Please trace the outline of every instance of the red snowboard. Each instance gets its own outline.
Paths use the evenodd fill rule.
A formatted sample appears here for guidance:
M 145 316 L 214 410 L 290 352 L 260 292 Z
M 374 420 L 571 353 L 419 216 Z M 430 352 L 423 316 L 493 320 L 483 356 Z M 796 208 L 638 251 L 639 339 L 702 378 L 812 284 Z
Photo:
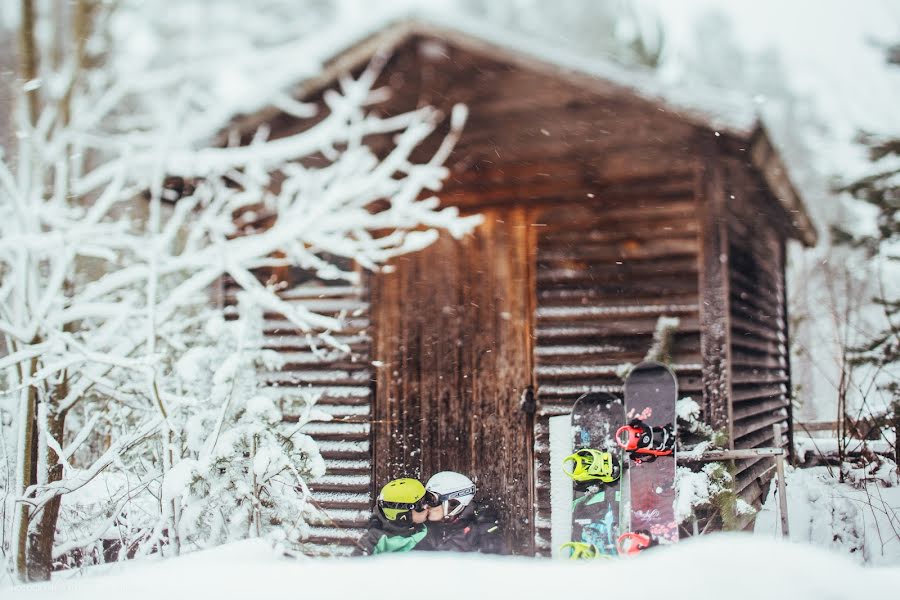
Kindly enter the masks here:
M 675 448 L 676 404 L 678 392 L 676 376 L 666 365 L 655 362 L 643 362 L 632 370 L 625 382 L 625 400 L 626 424 L 617 431 L 617 442 L 629 453 L 630 488 L 630 508 L 623 517 L 620 529 L 625 532 L 619 538 L 619 554 L 634 554 L 652 545 L 678 542 L 678 527 L 675 515 L 675 479 L 676 469 Z

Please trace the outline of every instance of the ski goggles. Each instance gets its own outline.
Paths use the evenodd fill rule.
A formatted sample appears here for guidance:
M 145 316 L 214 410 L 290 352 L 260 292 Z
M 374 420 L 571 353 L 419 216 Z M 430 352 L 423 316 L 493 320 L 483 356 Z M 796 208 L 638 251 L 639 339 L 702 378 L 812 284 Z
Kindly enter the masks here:
M 470 487 L 444 494 L 439 494 L 433 491 L 427 491 L 423 499 L 424 499 L 428 506 L 435 507 L 439 506 L 445 502 L 449 502 L 453 505 L 453 500 L 466 496 L 474 495 L 476 490 L 475 486 Z
M 378 506 L 384 509 L 421 512 L 432 506 L 426 502 L 427 495 L 413 503 L 387 501 L 381 500 L 378 501 Z

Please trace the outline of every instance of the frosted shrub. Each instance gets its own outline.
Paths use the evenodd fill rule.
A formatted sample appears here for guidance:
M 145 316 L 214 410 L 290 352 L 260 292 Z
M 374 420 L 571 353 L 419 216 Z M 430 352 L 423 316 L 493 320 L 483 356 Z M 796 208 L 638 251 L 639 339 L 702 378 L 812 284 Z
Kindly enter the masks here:
M 218 317 L 208 320 L 204 329 L 208 344 L 196 347 L 182 357 L 175 370 L 183 386 L 191 390 L 179 408 L 180 438 L 184 441 L 183 456 L 166 475 L 163 490 L 164 500 L 176 499 L 181 512 L 178 522 L 178 532 L 181 543 L 202 547 L 280 529 L 280 536 L 297 539 L 311 510 L 306 481 L 325 474 L 324 462 L 313 440 L 298 429 L 311 419 L 328 420 L 329 416 L 312 411 L 316 399 L 311 396 L 303 398 L 306 409 L 299 423 L 283 423 L 282 412 L 273 400 L 261 394 L 257 384 L 256 370 L 279 366 L 278 355 L 261 349 L 261 313 L 242 306 L 239 320 L 227 322 Z

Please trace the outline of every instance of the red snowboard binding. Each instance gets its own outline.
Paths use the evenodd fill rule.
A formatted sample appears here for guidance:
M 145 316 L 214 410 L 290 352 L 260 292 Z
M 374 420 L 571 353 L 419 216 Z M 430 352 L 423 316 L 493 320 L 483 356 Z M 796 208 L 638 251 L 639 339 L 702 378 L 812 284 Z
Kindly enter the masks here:
M 617 541 L 617 548 L 619 555 L 631 556 L 635 555 L 652 546 L 658 545 L 659 541 L 653 534 L 645 530 L 640 530 L 633 532 L 628 532 L 620 535 Z
M 634 419 L 618 429 L 615 436 L 617 444 L 630 453 L 631 458 L 636 462 L 651 462 L 660 456 L 668 456 L 673 454 L 675 445 L 675 436 L 669 423 L 663 427 L 650 427 L 639 419 Z

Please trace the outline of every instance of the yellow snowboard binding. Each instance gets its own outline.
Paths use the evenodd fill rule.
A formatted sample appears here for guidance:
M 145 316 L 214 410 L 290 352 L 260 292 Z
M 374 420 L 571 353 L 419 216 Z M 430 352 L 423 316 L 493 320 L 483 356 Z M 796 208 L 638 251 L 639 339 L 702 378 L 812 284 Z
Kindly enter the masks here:
M 595 481 L 600 481 L 604 483 L 612 483 L 619 479 L 621 472 L 621 465 L 611 453 L 585 448 L 577 451 L 563 460 L 563 469 L 574 481 L 579 483 Z

